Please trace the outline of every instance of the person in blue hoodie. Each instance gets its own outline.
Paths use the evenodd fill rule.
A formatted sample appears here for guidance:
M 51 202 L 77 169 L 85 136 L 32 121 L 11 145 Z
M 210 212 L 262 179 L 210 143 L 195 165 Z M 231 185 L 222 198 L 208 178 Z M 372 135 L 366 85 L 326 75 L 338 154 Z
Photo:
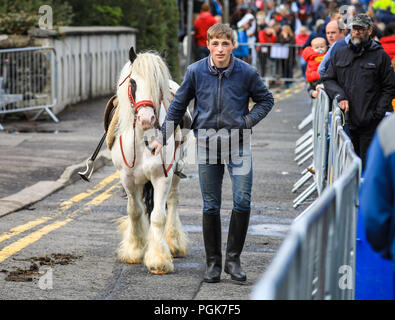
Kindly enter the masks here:
M 367 163 L 362 184 L 360 190 L 360 207 L 362 211 L 363 219 L 363 223 L 367 239 L 374 250 L 381 253 L 384 258 L 391 259 L 394 263 L 394 274 L 395 272 L 395 138 L 395 113 L 383 120 L 378 127 L 368 151 Z M 395 291 L 395 275 L 394 277 L 394 293 Z
M 211 283 L 219 282 L 222 269 L 221 238 L 221 223 L 220 216 L 222 185 L 225 162 L 231 179 L 233 195 L 233 208 L 229 228 L 224 270 L 234 281 L 246 281 L 246 273 L 241 267 L 240 258 L 247 232 L 251 207 L 252 173 L 252 158 L 249 140 L 252 128 L 268 114 L 274 105 L 274 98 L 263 82 L 256 69 L 232 55 L 235 44 L 233 29 L 224 24 L 216 24 L 207 31 L 207 46 L 210 52 L 209 56 L 189 66 L 185 75 L 184 80 L 171 103 L 159 136 L 149 145 L 158 154 L 181 120 L 191 99 L 195 99 L 192 124 L 191 126 L 197 139 L 197 149 L 199 180 L 203 201 L 203 237 L 206 254 L 206 269 L 203 281 Z M 250 97 L 255 104 L 249 109 Z M 241 154 L 241 158 L 235 160 Z

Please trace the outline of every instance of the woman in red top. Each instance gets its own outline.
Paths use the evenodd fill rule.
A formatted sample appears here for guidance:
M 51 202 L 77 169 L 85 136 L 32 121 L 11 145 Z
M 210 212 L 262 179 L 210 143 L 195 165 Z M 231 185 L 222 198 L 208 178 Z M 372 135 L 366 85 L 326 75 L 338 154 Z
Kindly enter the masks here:
M 268 43 L 275 43 L 276 41 L 276 36 L 275 31 L 273 28 L 268 27 L 268 28 L 259 30 L 258 39 L 259 43 L 265 44 Z M 267 59 L 270 57 L 270 46 L 259 46 L 258 49 L 258 56 L 261 69 L 261 77 L 264 77 L 265 75 Z
M 298 57 L 301 68 L 302 74 L 305 79 L 305 75 L 307 64 L 307 63 L 303 58 L 301 55 L 302 51 L 302 48 L 306 42 L 310 35 L 306 26 L 301 26 L 298 33 L 295 38 L 295 44 L 302 47 L 297 49 L 298 51 Z
M 380 38 L 380 42 L 384 50 L 390 57 L 391 61 L 395 58 L 395 22 L 392 22 L 386 26 L 385 33 L 386 36 Z
M 217 20 L 212 16 L 210 12 L 210 8 L 209 4 L 205 3 L 201 5 L 201 12 L 198 17 L 195 21 L 194 26 L 194 34 L 196 45 L 196 59 L 199 60 L 209 55 L 209 51 L 207 47 L 207 30 L 213 25 L 217 23 Z

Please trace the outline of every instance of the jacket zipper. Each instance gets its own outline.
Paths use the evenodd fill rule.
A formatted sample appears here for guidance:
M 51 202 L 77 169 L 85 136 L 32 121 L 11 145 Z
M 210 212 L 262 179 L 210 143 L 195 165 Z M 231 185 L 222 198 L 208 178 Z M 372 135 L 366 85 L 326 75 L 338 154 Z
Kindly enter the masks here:
M 221 73 L 219 74 L 218 87 L 218 91 L 217 106 L 218 110 L 217 125 L 217 130 L 221 129 L 220 128 L 220 124 L 221 110 L 221 86 L 222 78 L 223 74 Z

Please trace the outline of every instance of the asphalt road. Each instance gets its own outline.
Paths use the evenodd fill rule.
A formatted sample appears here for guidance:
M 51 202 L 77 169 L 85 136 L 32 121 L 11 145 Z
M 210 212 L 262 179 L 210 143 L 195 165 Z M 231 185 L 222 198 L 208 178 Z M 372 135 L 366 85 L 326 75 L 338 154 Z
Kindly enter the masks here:
M 204 250 L 201 229 L 201 198 L 195 165 L 188 166 L 186 170 L 188 178 L 183 180 L 180 185 L 181 195 L 179 209 L 181 221 L 191 241 L 187 257 L 174 259 L 175 272 L 165 275 L 152 275 L 142 263 L 134 265 L 121 263 L 116 259 L 116 250 L 120 240 L 114 220 L 126 214 L 126 204 L 116 172 L 110 163 L 95 172 L 89 184 L 80 180 L 23 209 L 0 218 L 0 299 L 101 299 L 122 300 L 126 299 L 147 300 L 167 299 L 184 300 L 244 300 L 250 298 L 251 290 L 268 266 L 285 237 L 293 220 L 312 200 L 295 210 L 292 206 L 292 200 L 298 195 L 291 192 L 293 183 L 299 179 L 302 168 L 293 161 L 295 142 L 302 134 L 296 127 L 310 111 L 304 87 L 297 87 L 277 94 L 275 108 L 254 130 L 252 143 L 253 151 L 254 180 L 252 200 L 253 206 L 245 247 L 241 257 L 243 266 L 247 273 L 248 280 L 244 285 L 236 284 L 223 272 L 221 283 L 209 284 L 202 282 L 204 270 Z M 232 204 L 231 186 L 229 177 L 226 173 L 223 187 L 222 228 L 222 245 L 225 252 L 228 226 Z M 89 141 L 98 141 L 101 130 L 96 128 L 89 135 L 90 127 L 75 128 L 77 132 L 85 131 Z M 87 157 L 90 151 L 78 153 L 81 159 Z

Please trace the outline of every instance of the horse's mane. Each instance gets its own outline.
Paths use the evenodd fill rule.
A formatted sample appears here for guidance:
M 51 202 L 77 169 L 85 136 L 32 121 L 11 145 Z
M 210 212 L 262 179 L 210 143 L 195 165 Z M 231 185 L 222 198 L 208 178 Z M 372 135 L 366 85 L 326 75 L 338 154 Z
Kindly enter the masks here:
M 130 121 L 133 116 L 130 111 L 131 110 L 127 95 L 128 91 L 127 89 L 128 85 L 126 83 L 119 87 L 122 81 L 130 74 L 132 78 L 136 76 L 145 80 L 148 90 L 148 94 L 151 100 L 157 108 L 157 115 L 159 112 L 161 99 L 163 99 L 166 109 L 168 108 L 168 102 L 171 98 L 169 87 L 169 80 L 171 80 L 171 76 L 168 67 L 159 54 L 152 52 L 145 52 L 143 53 L 139 53 L 133 63 L 128 62 L 123 68 L 118 83 L 118 88 L 117 95 L 119 99 L 120 111 L 120 128 L 121 132 L 131 123 Z M 122 105 L 127 105 L 127 108 L 122 108 Z

